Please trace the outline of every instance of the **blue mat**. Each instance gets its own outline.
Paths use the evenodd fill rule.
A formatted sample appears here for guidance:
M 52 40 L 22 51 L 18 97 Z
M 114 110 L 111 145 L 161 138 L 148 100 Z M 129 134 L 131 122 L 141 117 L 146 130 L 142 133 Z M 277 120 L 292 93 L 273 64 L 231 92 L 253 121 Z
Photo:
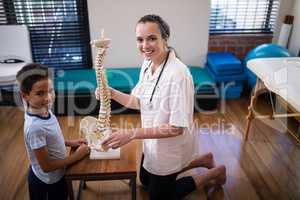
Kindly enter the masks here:
M 217 85 L 220 87 L 218 88 L 222 87 L 227 89 L 225 90 L 237 92 L 241 92 L 243 90 L 243 86 L 242 82 L 223 82 Z
M 221 75 L 223 76 L 215 74 L 208 66 L 207 68 L 209 73 L 216 82 L 234 81 L 242 81 L 246 79 L 246 77 L 245 73 L 239 74 L 225 75 Z
M 229 82 L 227 83 L 219 84 L 219 89 L 220 95 L 225 95 L 225 98 L 228 99 L 234 99 L 239 98 L 243 90 L 243 84 L 240 82 L 235 82 L 235 83 L 233 86 L 231 82 Z M 226 84 L 230 84 L 231 85 L 226 85 Z
M 95 74 L 95 70 L 91 68 L 87 69 L 65 70 L 58 71 L 54 79 L 54 87 L 57 92 L 64 93 L 94 93 L 97 86 L 96 78 Z M 111 68 L 106 70 L 107 79 L 110 86 L 128 94 L 138 81 L 140 68 L 135 68 Z
M 233 69 L 223 70 L 221 71 L 217 69 L 215 65 L 211 65 L 207 64 L 207 68 L 208 66 L 214 73 L 215 74 L 219 76 L 228 75 L 236 75 L 240 74 L 244 72 L 244 69 L 243 68 Z
M 68 70 L 62 71 L 57 73 L 54 80 L 55 90 L 60 93 L 89 93 L 93 94 L 96 88 L 97 83 L 96 82 L 95 72 L 94 69 L 85 69 L 81 70 Z M 121 68 L 107 69 L 107 76 L 109 85 L 123 92 L 129 93 L 138 80 L 140 68 Z M 220 90 L 220 84 L 217 85 L 206 68 L 204 68 L 193 66 L 189 67 L 194 81 L 195 93 L 200 94 L 214 94 Z M 235 98 L 241 93 L 242 89 L 242 85 L 240 82 L 236 82 L 235 85 L 231 85 L 228 87 L 226 87 L 226 98 Z
M 216 83 L 208 72 L 206 68 L 194 66 L 189 66 L 190 71 L 192 75 L 195 88 L 195 92 L 198 94 L 208 94 L 215 93 L 215 91 Z
M 223 95 L 222 94 L 221 84 L 216 84 L 209 72 L 207 68 L 193 67 L 189 67 L 193 77 L 195 88 L 195 92 L 198 94 L 214 94 L 219 93 L 219 96 Z M 223 87 L 227 88 L 226 89 L 225 98 L 228 99 L 234 99 L 239 98 L 241 94 L 243 89 L 243 85 L 242 82 L 235 81 L 234 84 L 226 87 L 226 84 L 229 84 L 229 82 L 225 82 Z
M 241 94 L 241 92 L 236 93 L 230 92 L 226 92 L 225 97 L 225 99 L 236 99 L 240 98 Z M 223 95 L 221 92 L 220 95 Z
M 65 70 L 57 71 L 55 76 L 54 81 L 55 90 L 60 93 L 92 93 L 95 91 L 97 84 L 94 69 L 88 68 L 90 69 Z M 129 93 L 136 84 L 139 78 L 140 68 L 136 67 L 134 68 L 110 68 L 106 70 L 109 85 L 114 88 L 126 93 Z M 193 79 L 196 92 L 201 94 L 214 93 L 215 90 L 214 87 L 216 84 L 208 72 L 206 68 L 204 68 L 193 66 L 189 66 Z
M 94 69 L 84 69 L 80 70 L 72 70 L 58 71 L 55 77 L 54 82 L 56 92 L 61 93 L 82 93 L 86 94 L 88 93 L 93 94 L 96 88 L 97 84 Z M 108 81 L 110 86 L 115 88 L 123 92 L 129 93 L 133 87 L 138 81 L 140 68 L 113 68 L 107 69 L 107 75 Z M 195 94 L 215 94 L 221 91 L 220 85 L 215 82 L 209 72 L 207 68 L 203 68 L 194 66 L 189 67 L 193 78 L 195 90 Z M 242 85 L 240 82 L 236 82 L 235 85 L 231 85 L 228 87 L 226 87 L 226 99 L 234 98 L 238 98 L 242 90 Z
M 241 71 L 244 69 L 240 60 L 236 58 L 234 54 L 227 52 L 209 52 L 207 56 L 207 61 L 208 65 L 212 67 L 215 71 L 217 73 L 225 73 L 229 71 Z

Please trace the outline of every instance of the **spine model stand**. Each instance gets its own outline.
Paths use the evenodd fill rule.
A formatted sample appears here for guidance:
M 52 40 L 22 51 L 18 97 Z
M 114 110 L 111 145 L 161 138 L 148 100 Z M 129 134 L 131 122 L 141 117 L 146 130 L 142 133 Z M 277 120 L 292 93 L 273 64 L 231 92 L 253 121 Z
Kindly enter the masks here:
M 107 81 L 105 70 L 103 64 L 104 58 L 106 54 L 106 50 L 108 49 L 111 39 L 104 39 L 104 32 L 102 29 L 101 33 L 101 37 L 99 40 L 95 40 L 91 42 L 91 46 L 96 47 L 97 52 L 95 66 L 96 76 L 98 88 L 98 92 L 96 97 L 100 100 L 100 108 L 99 112 L 98 119 L 94 118 L 95 117 L 88 116 L 82 119 L 80 123 L 80 129 L 84 136 L 87 140 L 88 144 L 92 151 L 91 154 L 93 153 L 93 150 L 102 152 L 107 150 L 102 148 L 102 142 L 105 137 L 110 133 L 110 121 L 111 105 L 110 94 Z

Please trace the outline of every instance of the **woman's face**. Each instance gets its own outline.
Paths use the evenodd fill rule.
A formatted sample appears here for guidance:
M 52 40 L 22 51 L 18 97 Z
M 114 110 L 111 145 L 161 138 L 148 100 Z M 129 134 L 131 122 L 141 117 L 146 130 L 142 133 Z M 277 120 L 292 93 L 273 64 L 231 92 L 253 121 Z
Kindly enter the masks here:
M 166 51 L 166 42 L 167 41 L 162 38 L 161 33 L 157 24 L 152 22 L 148 22 L 144 23 L 141 23 L 137 24 L 136 29 L 137 47 L 144 58 L 148 60 L 157 61 L 161 60 L 164 55 Z

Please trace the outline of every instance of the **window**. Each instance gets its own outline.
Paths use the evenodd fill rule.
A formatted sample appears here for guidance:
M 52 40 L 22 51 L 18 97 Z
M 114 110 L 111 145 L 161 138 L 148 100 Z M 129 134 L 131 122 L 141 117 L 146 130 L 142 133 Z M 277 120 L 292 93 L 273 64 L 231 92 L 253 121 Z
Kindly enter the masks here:
M 90 67 L 92 66 L 91 57 L 89 27 L 86 0 L 0 0 L 0 24 L 24 24 L 28 26 L 30 33 L 33 61 L 44 64 L 54 68 L 64 69 Z
M 4 9 L 3 2 L 0 1 L 0 20 L 1 18 L 0 22 L 0 26 L 2 24 L 6 24 L 7 23 L 6 16 L 4 12 L 2 12 Z
M 279 0 L 211 0 L 210 23 L 210 34 L 215 34 L 238 33 L 273 33 L 274 27 L 276 20 L 277 14 L 279 7 Z

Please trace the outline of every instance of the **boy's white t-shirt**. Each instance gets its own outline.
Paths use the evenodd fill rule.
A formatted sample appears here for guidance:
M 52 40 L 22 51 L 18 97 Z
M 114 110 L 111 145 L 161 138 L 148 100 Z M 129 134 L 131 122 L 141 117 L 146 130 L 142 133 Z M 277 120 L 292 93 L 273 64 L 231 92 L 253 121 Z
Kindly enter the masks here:
M 149 65 L 149 61 L 145 60 L 141 69 L 139 81 L 131 93 L 140 99 L 140 104 L 142 127 L 145 128 L 151 128 L 160 126 L 162 124 L 169 124 L 178 127 L 184 127 L 184 133 L 178 136 L 159 139 L 144 139 L 143 144 L 144 162 L 143 167 L 152 174 L 161 175 L 168 175 L 179 171 L 190 163 L 197 153 L 197 142 L 195 136 L 195 134 L 192 129 L 193 125 L 194 93 L 194 86 L 192 78 L 188 68 L 178 59 L 176 57 L 173 51 L 171 51 L 163 72 L 155 90 L 151 104 L 150 101 L 151 96 L 155 84 L 162 69 L 162 65 L 152 74 Z
M 24 135 L 25 143 L 27 151 L 33 172 L 39 179 L 45 183 L 50 184 L 54 183 L 60 180 L 63 176 L 65 172 L 65 168 L 61 168 L 47 173 L 42 170 L 38 162 L 34 153 L 34 150 L 42 147 L 46 147 L 48 151 L 49 158 L 54 160 L 57 159 L 66 159 L 66 149 L 64 139 L 57 119 L 51 111 L 49 111 L 49 117 L 43 117 L 36 115 L 25 113 L 24 131 Z

